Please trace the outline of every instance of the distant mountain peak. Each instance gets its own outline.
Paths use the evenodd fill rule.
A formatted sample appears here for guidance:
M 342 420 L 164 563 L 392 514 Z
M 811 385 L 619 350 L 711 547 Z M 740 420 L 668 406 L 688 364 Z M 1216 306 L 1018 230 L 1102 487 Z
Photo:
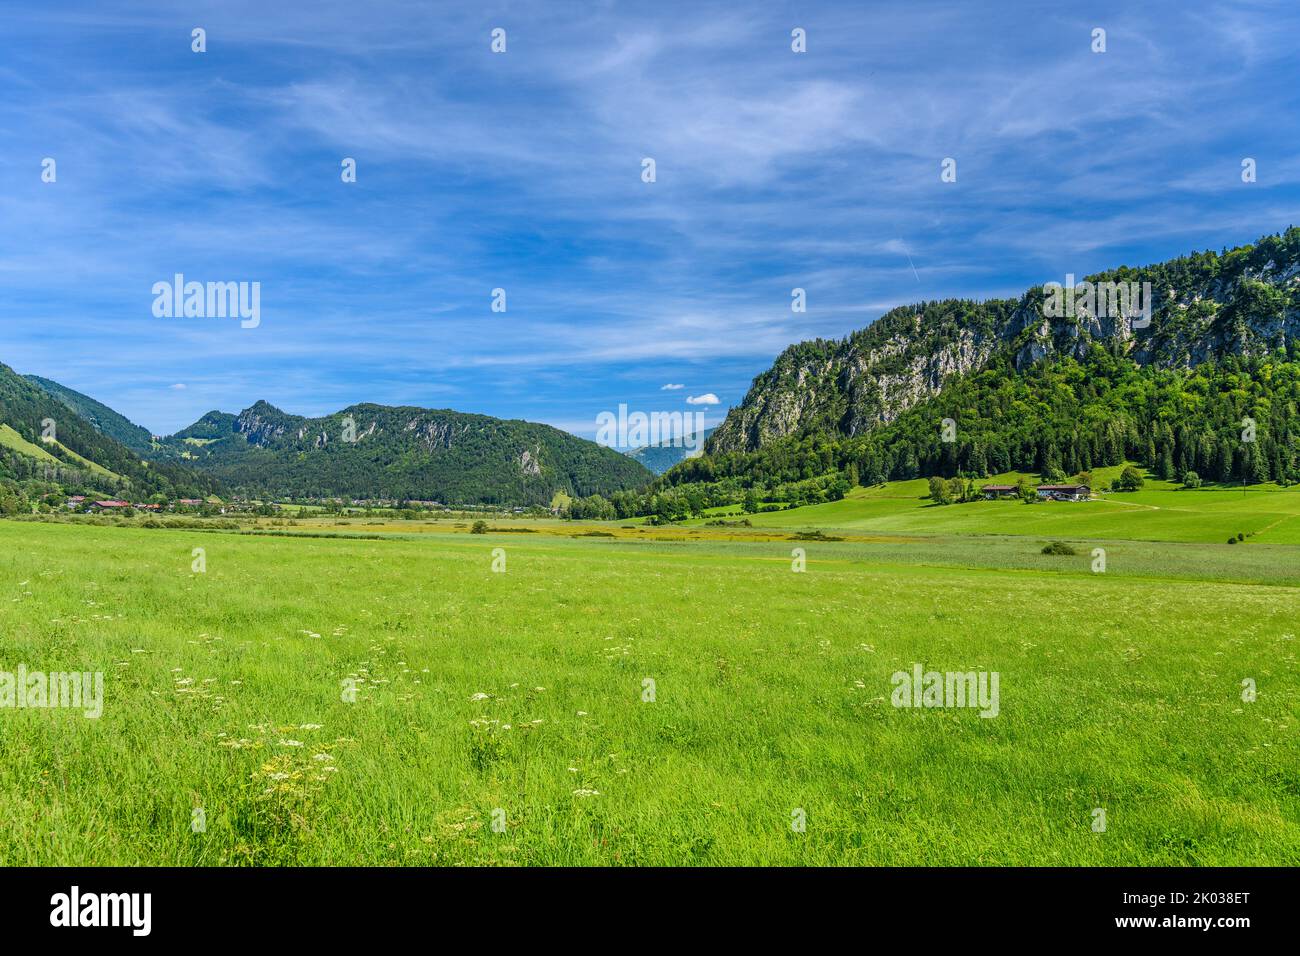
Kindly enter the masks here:
M 246 409 L 241 414 L 273 415 L 278 416 L 297 417 L 295 416 L 289 416 L 286 412 L 263 399 L 259 399 Z

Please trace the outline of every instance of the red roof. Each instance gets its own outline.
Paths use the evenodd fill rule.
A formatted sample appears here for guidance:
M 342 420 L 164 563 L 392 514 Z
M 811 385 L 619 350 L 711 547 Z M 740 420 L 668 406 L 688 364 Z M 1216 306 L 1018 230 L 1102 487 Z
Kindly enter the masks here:
M 116 500 L 109 500 L 105 501 L 97 501 L 93 503 L 99 507 L 110 507 L 114 508 L 127 507 L 131 507 L 128 502 Z

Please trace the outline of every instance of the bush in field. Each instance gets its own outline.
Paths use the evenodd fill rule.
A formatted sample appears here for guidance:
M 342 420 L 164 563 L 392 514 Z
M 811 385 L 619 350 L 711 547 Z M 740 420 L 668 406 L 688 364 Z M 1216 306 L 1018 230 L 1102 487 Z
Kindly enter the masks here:
M 1076 555 L 1077 551 L 1067 543 L 1059 541 L 1053 541 L 1043 547 L 1041 553 L 1045 555 Z
M 1194 471 L 1189 471 L 1183 476 L 1182 483 L 1185 488 L 1190 488 L 1194 489 L 1202 486 L 1202 481 L 1198 474 Z
M 473 523 L 470 533 L 475 534 L 485 534 L 489 528 L 485 520 L 479 519 Z
M 935 503 L 943 505 L 950 504 L 954 499 L 951 485 L 948 481 L 940 477 L 931 477 L 928 482 L 929 488 L 929 496 Z
M 1140 472 L 1133 465 L 1126 465 L 1120 475 L 1112 484 L 1112 491 L 1127 492 L 1140 490 L 1144 485 L 1144 480 Z

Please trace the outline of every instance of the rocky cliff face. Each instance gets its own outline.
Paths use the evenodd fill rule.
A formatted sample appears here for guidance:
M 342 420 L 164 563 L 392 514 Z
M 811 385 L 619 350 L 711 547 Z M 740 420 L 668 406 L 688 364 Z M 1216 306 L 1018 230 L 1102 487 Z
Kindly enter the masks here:
M 1122 283 L 1140 293 L 1144 282 L 1150 289 L 1149 325 L 1137 311 L 1141 299 L 1130 301 L 1127 313 L 1104 295 L 1090 304 L 1082 286 L 1067 308 L 1054 308 L 1050 291 L 1038 286 L 1017 300 L 932 302 L 892 310 L 871 326 L 839 341 L 814 340 L 789 347 L 755 380 L 742 404 L 732 409 L 708 442 L 709 453 L 752 450 L 772 440 L 810 430 L 825 430 L 852 436 L 893 420 L 904 411 L 938 393 L 949 378 L 977 372 L 995 362 L 1008 362 L 1018 371 L 1059 356 L 1082 357 L 1094 342 L 1114 346 L 1136 364 L 1188 368 L 1220 356 L 1264 353 L 1300 339 L 1300 229 L 1293 227 L 1284 234 L 1224 253 L 1200 253 L 1141 269 L 1123 267 L 1080 281 L 1093 283 Z
M 295 435 L 300 440 L 308 437 L 307 420 L 296 416 L 290 416 L 264 401 L 259 401 L 235 417 L 234 430 L 245 435 L 249 443 L 265 447 L 276 443 L 288 435 Z M 318 447 L 328 441 L 328 435 L 313 433 L 309 440 Z

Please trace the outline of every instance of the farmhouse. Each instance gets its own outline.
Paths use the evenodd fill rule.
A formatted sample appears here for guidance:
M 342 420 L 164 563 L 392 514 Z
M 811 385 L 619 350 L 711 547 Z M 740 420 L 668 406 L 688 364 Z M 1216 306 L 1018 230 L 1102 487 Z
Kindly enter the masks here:
M 129 502 L 118 500 L 103 500 L 90 503 L 91 507 L 103 510 L 108 510 L 131 507 Z
M 981 493 L 984 498 L 989 500 L 1002 497 L 1014 497 L 1016 494 L 1016 487 L 1012 485 L 1000 484 L 988 484 L 981 487 Z
M 1040 499 L 1060 501 L 1081 501 L 1090 499 L 1091 491 L 1088 485 L 1076 484 L 1045 484 L 1037 486 L 1037 494 Z

